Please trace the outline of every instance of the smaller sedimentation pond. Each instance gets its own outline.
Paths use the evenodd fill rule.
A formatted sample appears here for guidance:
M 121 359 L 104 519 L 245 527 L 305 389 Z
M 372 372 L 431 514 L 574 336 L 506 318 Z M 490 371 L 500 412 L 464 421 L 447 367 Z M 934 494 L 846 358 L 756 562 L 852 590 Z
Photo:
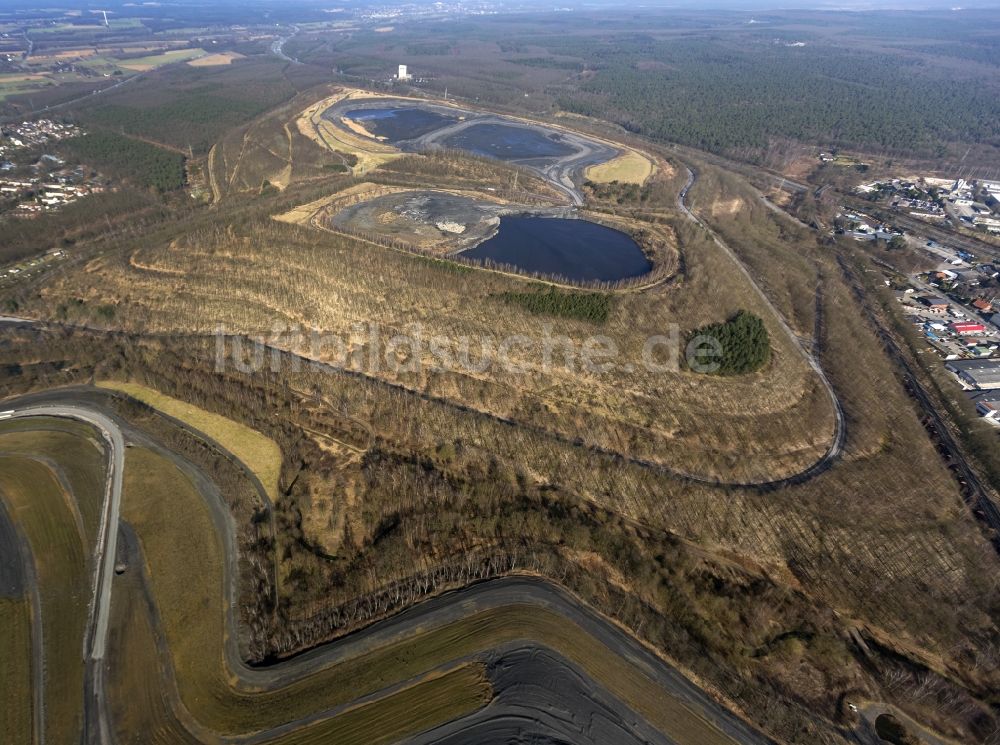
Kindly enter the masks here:
M 493 237 L 462 253 L 464 257 L 515 266 L 522 271 L 562 277 L 576 282 L 599 281 L 611 282 L 643 275 L 652 270 L 652 264 L 635 241 L 625 233 L 587 220 L 529 216 L 501 216 L 499 230 Z

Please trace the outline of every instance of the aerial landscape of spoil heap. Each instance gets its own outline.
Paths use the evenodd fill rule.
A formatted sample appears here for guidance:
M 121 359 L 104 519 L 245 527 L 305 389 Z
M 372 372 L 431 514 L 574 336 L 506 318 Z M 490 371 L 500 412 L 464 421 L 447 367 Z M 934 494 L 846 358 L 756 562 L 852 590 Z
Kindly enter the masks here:
M 0 230 L 0 585 L 1 731 L 10 743 L 594 743 L 991 743 L 1000 729 L 998 438 L 991 407 L 992 302 L 1000 244 L 989 231 L 997 144 L 995 21 L 978 12 L 770 11 L 764 20 L 729 11 L 496 9 L 481 15 L 463 7 L 207 8 L 188 4 L 1 10 Z M 897 90 L 887 114 L 867 91 Z

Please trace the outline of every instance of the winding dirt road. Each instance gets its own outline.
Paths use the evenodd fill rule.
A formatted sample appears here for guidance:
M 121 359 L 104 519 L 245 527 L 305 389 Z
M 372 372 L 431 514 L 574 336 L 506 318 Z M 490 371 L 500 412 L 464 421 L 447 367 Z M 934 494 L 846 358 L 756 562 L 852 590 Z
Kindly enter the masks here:
M 490 580 L 432 598 L 365 629 L 282 662 L 258 667 L 248 666 L 238 654 L 235 610 L 238 563 L 233 523 L 219 491 L 202 475 L 194 482 L 204 495 L 217 529 L 224 537 L 227 626 L 225 653 L 227 668 L 241 684 L 262 689 L 277 689 L 328 666 L 411 636 L 416 631 L 438 628 L 488 610 L 510 606 L 544 609 L 559 614 L 631 664 L 663 690 L 663 695 L 678 702 L 726 740 L 757 745 L 771 741 L 724 708 L 639 641 L 559 587 L 537 578 L 518 576 Z M 567 659 L 529 639 L 485 652 L 497 696 L 494 702 L 472 716 L 413 739 L 414 743 L 446 742 L 457 745 L 503 741 L 503 733 L 533 733 L 544 740 L 602 743 L 607 732 L 615 732 L 619 743 L 672 742 Z M 71 389 L 30 395 L 30 407 L 17 409 L 17 400 L 4 406 L 15 409 L 15 417 L 56 416 L 81 420 L 97 428 L 108 443 L 109 478 L 96 555 L 95 594 L 85 651 L 89 666 L 87 740 L 100 745 L 113 742 L 104 692 L 103 659 L 107 649 L 108 616 L 115 559 L 125 439 L 155 446 L 147 436 L 98 406 L 93 400 Z M 301 720 L 245 737 L 226 738 L 229 742 L 262 743 L 336 712 L 328 709 Z M 189 475 L 198 469 L 174 454 Z M 410 681 L 403 681 L 376 695 L 387 695 Z M 537 675 L 550 682 L 561 681 L 559 685 L 538 685 Z M 444 669 L 462 660 L 446 660 L 436 670 Z
M 846 439 L 846 423 L 842 405 L 831 382 L 820 364 L 816 351 L 820 342 L 819 333 L 810 341 L 797 335 L 782 314 L 755 280 L 745 265 L 731 248 L 699 217 L 686 205 L 686 198 L 696 179 L 696 172 L 687 166 L 688 179 L 678 195 L 677 204 L 681 212 L 690 220 L 707 232 L 714 242 L 737 267 L 788 336 L 818 377 L 827 393 L 835 414 L 834 433 L 829 447 L 822 457 L 802 471 L 780 479 L 738 485 L 768 490 L 781 488 L 802 483 L 828 470 L 841 456 Z

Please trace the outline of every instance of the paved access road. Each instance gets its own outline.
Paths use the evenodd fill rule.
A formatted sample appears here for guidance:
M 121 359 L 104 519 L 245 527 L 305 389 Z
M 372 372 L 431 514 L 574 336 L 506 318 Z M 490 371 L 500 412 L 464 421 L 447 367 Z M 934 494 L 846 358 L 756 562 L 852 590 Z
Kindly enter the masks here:
M 267 689 L 280 688 L 322 668 L 411 636 L 417 628 L 423 632 L 493 608 L 517 605 L 527 612 L 540 607 L 559 614 L 631 663 L 663 689 L 664 696 L 674 698 L 736 742 L 756 745 L 770 742 L 627 633 L 559 587 L 537 578 L 511 577 L 484 582 L 430 599 L 365 629 L 282 662 L 258 667 L 247 666 L 238 653 L 235 606 L 238 563 L 232 522 L 220 493 L 203 475 L 195 481 L 204 495 L 226 548 L 227 633 L 225 651 L 228 669 L 243 685 Z M 606 742 L 612 732 L 620 743 L 670 742 L 622 702 L 603 689 L 583 671 L 548 648 L 529 640 L 482 652 L 498 695 L 493 704 L 437 733 L 429 733 L 414 742 L 481 743 L 506 741 L 503 734 L 517 731 L 540 742 Z M 87 714 L 89 742 L 111 743 L 103 678 L 103 662 L 108 638 L 108 615 L 115 558 L 123 466 L 124 436 L 143 443 L 145 436 L 111 417 L 96 400 L 75 388 L 28 396 L 10 418 L 49 416 L 73 418 L 94 425 L 108 441 L 109 478 L 97 549 L 95 592 L 85 653 L 89 668 Z M 340 707 L 237 740 L 246 743 L 260 743 L 348 707 Z M 404 681 L 365 699 L 380 698 L 412 682 Z M 446 660 L 440 670 L 460 661 Z M 194 467 L 188 464 L 182 469 L 190 473 Z
M 110 608 L 111 583 L 113 578 L 124 464 L 124 439 L 119 428 L 109 417 L 92 410 L 71 405 L 51 404 L 14 410 L 9 418 L 47 417 L 68 418 L 85 422 L 98 429 L 109 446 L 107 484 L 95 553 L 94 596 L 85 651 L 91 659 L 98 660 L 105 658 Z

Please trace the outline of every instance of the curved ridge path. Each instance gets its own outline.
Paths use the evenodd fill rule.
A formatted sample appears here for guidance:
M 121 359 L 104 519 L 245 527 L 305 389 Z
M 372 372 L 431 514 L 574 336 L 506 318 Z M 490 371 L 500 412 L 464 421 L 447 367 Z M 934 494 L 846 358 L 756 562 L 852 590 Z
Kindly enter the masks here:
M 829 447 L 821 458 L 800 472 L 776 480 L 743 484 L 733 484 L 733 486 L 748 486 L 766 490 L 773 490 L 802 483 L 828 470 L 842 453 L 846 438 L 846 422 L 843 407 L 833 386 L 822 367 L 815 350 L 819 343 L 819 333 L 815 334 L 812 343 L 796 334 L 783 315 L 755 280 L 746 266 L 722 238 L 687 206 L 686 198 L 696 179 L 696 173 L 692 168 L 685 166 L 688 176 L 686 183 L 679 193 L 677 201 L 678 208 L 686 217 L 704 230 L 735 265 L 755 291 L 818 377 L 827 393 L 834 411 L 834 434 Z M 817 327 L 820 321 L 817 315 Z
M 83 650 L 87 671 L 86 689 L 89 697 L 93 697 L 96 704 L 97 721 L 85 724 L 89 739 L 102 743 L 110 742 L 110 734 L 106 717 L 102 715 L 105 710 L 103 672 L 109 629 L 111 592 L 117 544 L 124 462 L 124 439 L 118 426 L 107 416 L 91 409 L 67 404 L 47 404 L 12 410 L 6 419 L 18 419 L 34 417 L 68 418 L 84 422 L 96 428 L 107 444 L 107 479 L 95 552 L 92 596 Z
M 645 468 L 651 468 L 688 482 L 724 488 L 748 489 L 769 492 L 804 483 L 825 472 L 841 457 L 846 440 L 846 419 L 840 399 L 820 363 L 817 354 L 820 339 L 821 311 L 817 310 L 817 329 L 811 341 L 796 333 L 735 252 L 720 236 L 689 208 L 685 200 L 698 175 L 691 167 L 685 166 L 689 178 L 677 196 L 677 207 L 684 216 L 704 230 L 739 270 L 812 369 L 829 397 L 834 414 L 834 430 L 829 447 L 820 458 L 800 471 L 773 479 L 746 481 L 720 479 L 678 469 L 649 458 L 636 457 L 597 445 L 587 445 L 590 450 Z M 469 413 L 483 416 L 505 425 L 527 429 L 569 444 L 575 444 L 574 439 L 539 426 L 535 426 L 424 392 L 360 371 L 333 365 L 266 344 L 267 349 L 288 354 L 318 369 L 358 377 Z M 530 160 L 519 163 L 531 167 L 553 185 L 570 195 L 575 204 L 582 198 L 571 176 L 587 165 L 606 160 L 616 154 L 609 148 L 602 152 L 603 143 L 580 133 L 574 133 L 578 141 L 593 143 L 594 148 L 584 144 L 581 151 L 543 167 Z M 472 117 L 406 142 L 429 144 L 433 140 L 479 123 L 502 123 L 523 128 L 542 127 L 546 125 L 505 116 L 456 108 L 471 113 Z M 424 101 L 404 98 L 345 100 L 336 103 L 323 112 L 335 118 L 350 108 L 383 107 L 395 101 L 406 105 L 450 111 L 449 107 Z M 62 326 L 45 321 L 0 315 L 0 323 L 16 325 Z M 83 326 L 96 333 L 114 333 L 102 328 Z M 770 205 L 768 206 L 790 219 L 795 219 Z M 572 132 L 567 129 L 559 129 L 563 134 Z
M 225 580 L 227 598 L 225 664 L 242 685 L 276 689 L 331 665 L 408 637 L 415 631 L 437 628 L 492 609 L 513 606 L 555 612 L 611 650 L 662 689 L 663 696 L 695 715 L 728 742 L 761 745 L 772 742 L 721 705 L 641 642 L 560 587 L 535 577 L 515 576 L 489 580 L 434 597 L 364 629 L 281 662 L 256 667 L 248 665 L 239 655 L 234 607 L 238 566 L 232 520 L 218 491 L 202 476 L 197 482 L 211 510 L 216 529 L 222 532 L 226 551 Z M 605 743 L 609 737 L 622 745 L 678 742 L 659 731 L 605 689 L 576 664 L 543 644 L 527 639 L 503 644 L 474 658 L 484 661 L 496 694 L 490 704 L 471 715 L 412 738 L 412 744 L 444 742 L 454 745 L 498 745 L 517 733 L 538 742 Z M 94 594 L 84 651 L 88 669 L 85 741 L 102 745 L 113 742 L 103 678 L 121 499 L 125 438 L 149 445 L 147 437 L 90 403 L 60 402 L 80 393 L 69 390 L 49 392 L 53 400 L 14 410 L 9 418 L 56 417 L 76 419 L 96 427 L 108 444 L 108 479 L 95 557 Z M 355 701 L 345 706 L 318 711 L 306 718 L 242 737 L 222 738 L 228 742 L 263 743 L 360 703 Z M 391 694 L 412 681 L 404 681 L 363 699 L 372 700 Z M 464 660 L 445 660 L 437 669 L 443 670 Z M 194 466 L 185 462 L 189 476 Z
M 622 151 L 596 138 L 570 129 L 510 116 L 417 99 L 388 97 L 377 99 L 345 99 L 330 106 L 322 115 L 339 127 L 338 119 L 350 109 L 384 108 L 393 104 L 443 113 L 465 112 L 466 116 L 460 120 L 412 138 L 395 141 L 392 145 L 403 151 L 420 151 L 438 146 L 451 136 L 481 124 L 495 124 L 524 129 L 557 132 L 576 148 L 567 156 L 512 159 L 507 162 L 529 168 L 569 197 L 574 208 L 582 207 L 585 201 L 578 184 L 586 166 L 608 161 Z M 696 179 L 696 171 L 685 165 L 688 177 L 677 198 L 677 206 L 684 216 L 706 231 L 717 245 L 738 268 L 817 376 L 828 395 L 834 414 L 834 429 L 830 445 L 821 457 L 798 472 L 775 479 L 748 481 L 725 481 L 665 466 L 649 459 L 637 458 L 598 447 L 593 450 L 620 457 L 632 464 L 660 469 L 689 482 L 729 488 L 748 488 L 767 492 L 803 483 L 825 472 L 841 456 L 846 439 L 846 421 L 842 405 L 816 354 L 821 314 L 817 313 L 817 331 L 812 342 L 796 334 L 783 315 L 755 280 L 745 265 L 721 237 L 687 206 L 686 198 Z

